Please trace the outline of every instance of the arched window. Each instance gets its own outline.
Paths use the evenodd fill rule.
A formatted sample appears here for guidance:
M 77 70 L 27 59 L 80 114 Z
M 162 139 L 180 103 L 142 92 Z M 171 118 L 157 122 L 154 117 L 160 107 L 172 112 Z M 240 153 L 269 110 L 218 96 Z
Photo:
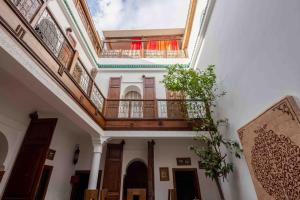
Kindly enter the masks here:
M 125 98 L 126 99 L 137 100 L 141 99 L 141 96 L 139 92 L 135 91 L 130 91 L 126 93 Z
M 131 118 L 142 118 L 143 116 L 143 111 L 142 107 L 141 94 L 139 92 L 135 91 L 130 91 L 126 93 L 125 98 L 125 99 L 132 100 L 128 102 L 131 104 L 129 105 L 130 111 L 129 110 Z

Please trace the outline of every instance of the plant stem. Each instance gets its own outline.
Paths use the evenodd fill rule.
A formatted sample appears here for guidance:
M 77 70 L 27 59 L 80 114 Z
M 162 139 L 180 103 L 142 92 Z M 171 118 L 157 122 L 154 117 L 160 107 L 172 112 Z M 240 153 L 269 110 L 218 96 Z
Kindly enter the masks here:
M 221 186 L 218 178 L 216 178 L 218 177 L 214 178 L 215 182 L 216 182 L 219 193 L 221 200 L 225 200 L 225 199 Z

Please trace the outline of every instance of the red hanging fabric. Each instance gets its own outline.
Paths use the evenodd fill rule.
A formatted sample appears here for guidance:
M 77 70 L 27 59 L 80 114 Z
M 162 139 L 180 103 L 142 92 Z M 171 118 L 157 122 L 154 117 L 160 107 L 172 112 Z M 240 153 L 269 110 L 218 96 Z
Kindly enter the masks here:
M 131 50 L 139 50 L 143 47 L 142 46 L 141 38 L 134 38 L 130 39 L 132 40 L 130 47 Z
M 171 40 L 171 49 L 174 50 L 178 50 L 179 48 L 178 41 L 176 40 Z
M 147 49 L 150 50 L 156 50 L 157 48 L 157 41 L 155 40 L 149 40 L 147 43 Z

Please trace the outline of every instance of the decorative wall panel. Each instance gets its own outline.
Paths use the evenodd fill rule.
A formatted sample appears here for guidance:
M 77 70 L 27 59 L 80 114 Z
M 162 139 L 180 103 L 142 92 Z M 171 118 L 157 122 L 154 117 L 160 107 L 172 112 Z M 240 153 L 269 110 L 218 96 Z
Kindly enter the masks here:
M 255 119 L 240 129 L 238 131 L 253 182 L 257 193 L 258 199 L 265 200 L 300 200 L 300 112 L 295 101 L 292 97 L 286 97 L 274 105 Z

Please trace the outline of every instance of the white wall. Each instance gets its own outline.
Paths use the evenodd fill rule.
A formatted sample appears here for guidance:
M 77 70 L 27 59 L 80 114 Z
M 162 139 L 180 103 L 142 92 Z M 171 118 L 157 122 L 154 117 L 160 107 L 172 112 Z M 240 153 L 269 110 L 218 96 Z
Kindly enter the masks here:
M 105 97 L 107 97 L 110 77 L 118 77 L 122 76 L 121 83 L 121 97 L 125 96 L 124 95 L 124 92 L 127 87 L 132 85 L 136 86 L 140 88 L 141 94 L 143 97 L 143 80 L 142 76 L 144 75 L 147 77 L 155 77 L 156 93 L 156 98 L 165 99 L 166 97 L 166 91 L 164 86 L 161 82 L 163 79 L 163 75 L 166 71 L 163 69 L 101 69 L 98 73 L 95 80 L 101 89 L 102 92 Z
M 216 200 L 220 199 L 219 196 L 216 184 L 210 179 L 206 178 L 203 170 L 199 170 L 198 165 L 198 158 L 193 152 L 189 150 L 188 146 L 194 143 L 193 139 L 188 140 L 182 139 L 166 139 L 162 140 L 155 140 L 156 143 L 154 147 L 155 151 L 154 171 L 155 175 L 155 194 L 157 199 L 168 199 L 168 189 L 174 189 L 173 179 L 173 175 L 172 168 L 197 168 L 198 177 L 199 179 L 200 191 L 202 200 Z M 159 167 L 168 167 L 169 171 L 170 181 L 159 181 Z M 190 166 L 178 166 L 176 162 L 176 157 L 191 157 L 192 165 Z
M 174 187 L 173 183 L 172 168 L 197 168 L 197 172 L 199 177 L 199 181 L 202 199 L 203 200 L 219 200 L 218 192 L 216 184 L 209 179 L 205 177 L 203 170 L 198 170 L 198 160 L 197 156 L 192 153 L 188 148 L 189 145 L 193 144 L 194 141 L 191 139 L 177 139 L 171 138 L 169 139 L 155 139 L 154 154 L 155 196 L 156 199 L 168 199 L 168 189 L 173 189 Z M 123 179 L 126 173 L 126 169 L 129 163 L 134 160 L 139 160 L 144 161 L 147 165 L 147 141 L 151 141 L 151 139 L 148 140 L 144 139 L 126 139 L 123 152 L 122 172 L 121 189 L 121 195 L 122 193 L 123 183 Z M 159 181 L 159 167 L 168 167 L 169 169 L 170 181 Z M 191 157 L 192 162 L 192 166 L 185 166 L 181 167 L 176 164 L 176 157 Z M 105 163 L 105 159 L 102 159 L 101 163 Z
M 193 54 L 193 52 L 196 42 L 197 38 L 201 25 L 203 18 L 203 14 L 205 10 L 206 6 L 208 2 L 208 0 L 199 0 L 197 1 L 196 10 L 192 26 L 190 37 L 187 50 L 188 50 L 188 54 L 190 58 Z
M 71 190 L 70 178 L 74 173 L 74 166 L 72 162 L 75 144 L 77 144 L 79 138 L 75 133 L 67 129 L 65 122 L 59 119 L 55 129 L 51 143 L 49 148 L 56 150 L 56 153 L 53 161 L 47 159 L 45 163 L 47 165 L 53 166 L 53 169 L 45 199 L 54 200 L 60 200 L 69 199 Z M 6 138 L 8 142 L 8 153 L 4 162 L 5 170 L 5 174 L 0 184 L 0 197 L 2 196 L 13 166 L 15 160 L 30 121 L 27 113 L 13 107 L 4 99 L 0 97 L 0 130 Z M 90 137 L 87 133 L 85 137 L 89 138 Z
M 244 1 L 234 0 L 224 1 L 217 1 L 210 21 L 201 52 L 199 56 L 198 67 L 202 68 L 215 63 L 219 86 L 224 89 L 229 93 L 218 103 L 217 113 L 219 117 L 225 117 L 229 118 L 230 126 L 227 133 L 227 136 L 238 140 L 237 130 L 262 112 L 281 98 L 287 95 L 293 95 L 298 103 L 300 98 L 300 58 L 299 54 L 300 50 L 300 25 L 299 21 L 300 17 L 300 1 L 296 0 L 285 1 L 279 0 L 260 0 Z M 253 200 L 257 198 L 251 178 L 244 158 L 241 160 L 234 160 L 235 167 L 235 172 L 229 177 L 229 182 L 223 185 L 226 199 L 235 200 Z
M 74 173 L 75 165 L 73 165 L 73 159 L 75 147 L 78 141 L 78 135 L 71 132 L 66 132 L 62 126 L 62 122 L 58 120 L 58 122 L 49 148 L 56 150 L 54 160 L 46 160 L 45 164 L 48 165 L 53 166 L 53 169 L 47 191 L 45 199 L 48 200 L 66 200 L 70 199 L 70 197 L 72 186 L 70 183 L 70 178 Z
M 8 152 L 5 159 L 4 163 L 5 169 L 5 173 L 3 178 L 0 184 L 0 197 L 1 197 L 4 191 L 5 186 L 8 180 L 8 178 L 11 172 L 15 158 L 17 154 L 22 141 L 29 123 L 29 120 L 27 116 L 19 112 L 13 108 L 9 109 L 8 109 L 7 105 L 8 105 L 6 101 L 4 99 L 0 98 L 0 130 L 6 138 L 8 143 Z M 11 110 L 8 112 L 6 111 Z

